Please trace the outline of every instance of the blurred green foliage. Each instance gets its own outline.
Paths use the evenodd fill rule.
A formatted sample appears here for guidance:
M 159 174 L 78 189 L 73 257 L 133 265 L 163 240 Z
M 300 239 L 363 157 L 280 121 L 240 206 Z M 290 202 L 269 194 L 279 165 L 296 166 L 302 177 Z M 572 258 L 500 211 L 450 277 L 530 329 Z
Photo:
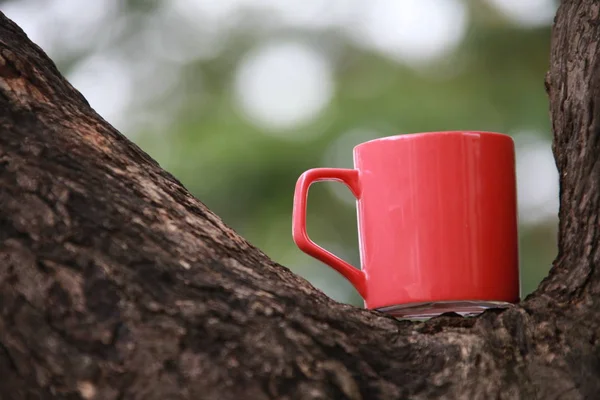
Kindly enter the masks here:
M 296 26 L 270 30 L 260 28 L 269 15 L 251 13 L 242 17 L 226 36 L 219 38 L 219 50 L 210 56 L 177 61 L 149 57 L 150 62 L 162 63 L 164 71 L 175 73 L 175 84 L 157 96 L 141 97 L 145 84 L 138 82 L 125 115 L 170 115 L 160 124 L 141 118 L 124 133 L 129 136 L 229 225 L 277 261 L 307 278 L 335 299 L 358 305 L 363 303 L 352 287 L 336 273 L 298 250 L 291 239 L 292 196 L 296 179 L 304 170 L 315 167 L 350 167 L 352 163 L 351 147 L 364 140 L 401 133 L 461 129 L 495 131 L 518 135 L 522 132 L 535 132 L 550 145 L 551 133 L 547 100 L 543 84 L 549 56 L 550 26 L 524 27 L 513 23 L 483 2 L 469 0 L 469 27 L 465 38 L 455 52 L 435 63 L 417 68 L 406 66 L 372 49 L 357 45 L 334 28 L 304 29 Z M 273 38 L 304 42 L 330 56 L 335 84 L 331 101 L 318 117 L 281 135 L 275 135 L 248 120 L 236 106 L 231 84 L 238 65 L 254 45 Z M 202 37 L 190 37 L 184 26 L 166 23 L 149 31 L 148 24 L 160 10 L 162 2 L 127 1 L 118 11 L 119 18 L 105 21 L 96 45 L 70 51 L 59 46 L 50 55 L 67 75 L 86 57 L 96 52 L 109 51 L 130 62 L 128 69 L 147 62 L 148 40 L 187 40 L 189 48 L 204 45 Z M 327 184 L 314 185 L 310 193 L 308 225 L 313 239 L 355 265 L 359 263 L 354 205 L 337 197 Z M 531 292 L 547 272 L 556 253 L 556 220 L 554 216 L 540 222 L 520 225 L 523 295 Z M 160 68 L 146 80 L 162 80 Z M 347 151 L 340 156 L 330 157 L 335 149 Z

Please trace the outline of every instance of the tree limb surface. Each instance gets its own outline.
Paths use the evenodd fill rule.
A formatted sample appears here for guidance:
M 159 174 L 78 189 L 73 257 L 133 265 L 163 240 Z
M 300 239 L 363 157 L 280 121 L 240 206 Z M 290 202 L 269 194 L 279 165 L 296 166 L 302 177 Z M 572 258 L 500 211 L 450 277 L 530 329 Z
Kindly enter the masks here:
M 564 1 L 558 11 L 553 30 L 550 69 L 546 79 L 555 138 L 553 148 L 560 176 L 561 191 L 559 255 L 549 275 L 534 294 L 510 309 L 488 311 L 475 318 L 446 315 L 424 322 L 403 322 L 382 314 L 337 303 L 239 237 L 159 165 L 94 112 L 84 98 L 61 75 L 51 60 L 12 22 L 0 13 L 0 399 L 347 399 L 448 398 L 481 399 L 596 399 L 600 391 L 600 303 L 599 248 L 600 60 L 597 56 L 600 36 L 600 3 L 592 0 Z

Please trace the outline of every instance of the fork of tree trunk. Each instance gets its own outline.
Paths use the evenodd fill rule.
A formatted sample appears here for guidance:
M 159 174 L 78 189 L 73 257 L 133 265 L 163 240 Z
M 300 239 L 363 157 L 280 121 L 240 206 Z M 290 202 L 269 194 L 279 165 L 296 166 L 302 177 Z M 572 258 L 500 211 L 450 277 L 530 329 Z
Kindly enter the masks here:
M 145 153 L 104 121 L 63 77 L 45 53 L 28 39 L 21 29 L 0 13 L 0 399 L 78 399 L 420 399 L 443 398 L 480 399 L 588 399 L 600 396 L 600 220 L 600 3 L 592 0 L 562 1 L 553 28 L 549 71 L 545 79 L 554 135 L 553 150 L 560 176 L 559 253 L 548 276 L 534 293 L 510 309 L 489 311 L 473 319 L 448 314 L 425 322 L 400 321 L 385 315 L 334 302 L 304 280 L 272 260 L 233 231 Z

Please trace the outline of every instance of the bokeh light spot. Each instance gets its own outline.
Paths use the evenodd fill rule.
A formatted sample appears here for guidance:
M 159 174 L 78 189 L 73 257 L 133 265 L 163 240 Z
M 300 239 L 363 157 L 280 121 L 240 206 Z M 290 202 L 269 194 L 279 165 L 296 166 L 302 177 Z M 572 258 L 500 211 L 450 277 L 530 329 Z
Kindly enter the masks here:
M 242 61 L 235 78 L 235 89 L 236 99 L 243 114 L 252 122 L 262 128 L 268 133 L 285 136 L 286 130 L 311 121 L 327 106 L 332 96 L 334 86 L 331 68 L 325 57 L 309 46 L 294 42 L 271 42 L 260 46 L 247 54 Z
M 502 13 L 512 20 L 521 25 L 532 26 L 546 25 L 551 23 L 556 11 L 556 6 L 554 0 L 487 0 L 490 3 Z
M 121 60 L 114 57 L 97 55 L 88 58 L 79 63 L 67 76 L 71 84 L 83 94 L 93 108 L 105 119 L 119 129 L 125 129 L 127 108 L 131 101 L 132 93 L 132 79 L 130 75 L 131 71 L 127 69 L 127 65 Z
M 461 0 L 371 0 L 356 25 L 348 28 L 351 36 L 368 46 L 371 46 L 401 61 L 411 64 L 419 64 L 437 59 L 450 53 L 459 45 L 466 32 L 468 19 L 467 9 Z
M 550 141 L 539 138 L 544 136 L 530 133 L 521 133 L 515 136 L 518 191 L 519 219 L 524 224 L 535 224 L 557 218 L 559 203 L 559 178 L 551 148 Z

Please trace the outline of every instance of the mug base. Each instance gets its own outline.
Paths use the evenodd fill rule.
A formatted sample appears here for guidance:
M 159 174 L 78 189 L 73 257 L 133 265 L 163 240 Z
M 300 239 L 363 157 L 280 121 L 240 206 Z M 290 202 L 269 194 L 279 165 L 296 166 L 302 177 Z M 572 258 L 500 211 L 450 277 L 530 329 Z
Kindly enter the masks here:
M 470 300 L 466 301 L 442 301 L 428 302 L 412 303 L 388 306 L 376 309 L 376 310 L 401 319 L 420 320 L 428 319 L 446 313 L 453 312 L 462 316 L 474 316 L 479 314 L 488 309 L 495 308 L 507 308 L 513 305 L 512 303 L 497 301 L 485 301 Z

